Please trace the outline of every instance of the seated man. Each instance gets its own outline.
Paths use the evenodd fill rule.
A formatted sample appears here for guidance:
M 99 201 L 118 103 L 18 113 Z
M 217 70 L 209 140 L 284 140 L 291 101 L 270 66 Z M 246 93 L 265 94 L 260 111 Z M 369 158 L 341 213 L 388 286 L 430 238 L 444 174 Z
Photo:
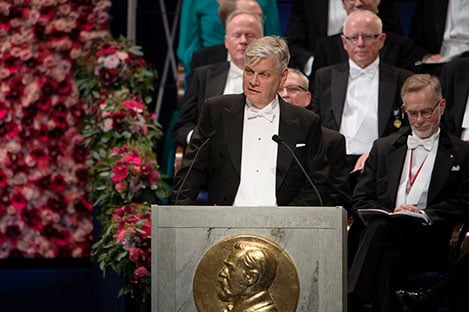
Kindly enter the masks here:
M 353 210 L 375 208 L 396 212 L 407 211 L 426 215 L 430 220 L 430 225 L 423 225 L 417 222 L 406 220 L 379 218 L 369 222 L 361 234 L 358 248 L 349 272 L 349 298 L 358 297 L 372 301 L 373 311 L 401 311 L 402 307 L 395 293 L 399 289 L 406 288 L 407 277 L 410 273 L 440 270 L 447 266 L 448 244 L 454 225 L 465 220 L 469 202 L 469 144 L 450 134 L 440 127 L 440 120 L 446 106 L 446 101 L 442 97 L 440 84 L 438 78 L 425 74 L 411 76 L 405 81 L 401 92 L 404 109 L 408 116 L 411 129 L 404 128 L 399 132 L 378 140 L 374 144 L 367 160 L 363 174 L 358 181 L 352 198 Z
M 409 70 L 415 72 L 416 70 L 415 63 L 420 61 L 429 56 L 428 52 L 415 44 L 412 40 L 402 35 L 386 31 L 386 39 L 379 53 L 381 61 L 389 65 Z M 345 51 L 341 41 L 341 33 L 319 39 L 315 47 L 314 54 L 315 56 L 310 77 L 311 81 L 314 81 L 314 76 L 318 69 L 328 66 L 341 63 L 347 60 L 347 52 Z M 362 6 L 358 6 L 361 2 L 355 1 L 351 2 L 343 0 L 343 7 L 348 14 L 359 9 L 373 12 L 377 12 L 379 1 L 374 0 L 368 1 Z
M 351 194 L 349 182 L 349 167 L 345 151 L 345 137 L 338 132 L 321 126 L 322 137 L 330 167 L 329 178 L 331 185 L 331 190 L 330 201 L 325 205 L 330 206 L 342 206 L 348 210 L 351 205 Z M 286 81 L 282 84 L 279 90 L 279 94 L 285 101 L 301 107 L 306 107 L 310 105 L 311 99 L 311 94 L 309 91 L 309 82 L 307 77 L 300 71 L 292 68 L 288 68 L 288 73 Z
M 449 131 L 462 139 L 462 140 L 469 141 L 469 110 L 468 106 L 469 100 L 469 57 L 464 57 L 452 61 L 444 65 L 441 72 L 440 78 L 443 94 L 448 102 L 445 115 L 443 117 L 442 122 Z
M 368 10 L 357 10 L 350 13 L 346 19 L 341 37 L 342 43 L 348 55 L 348 62 L 323 68 L 318 71 L 314 80 L 313 98 L 311 106 L 312 110 L 319 114 L 323 126 L 340 132 L 346 138 L 346 149 L 351 171 L 360 171 L 373 143 L 377 138 L 388 135 L 397 130 L 408 121 L 402 116 L 399 92 L 403 81 L 413 73 L 386 64 L 379 58 L 379 51 L 383 46 L 387 35 L 382 32 L 382 22 L 376 14 Z

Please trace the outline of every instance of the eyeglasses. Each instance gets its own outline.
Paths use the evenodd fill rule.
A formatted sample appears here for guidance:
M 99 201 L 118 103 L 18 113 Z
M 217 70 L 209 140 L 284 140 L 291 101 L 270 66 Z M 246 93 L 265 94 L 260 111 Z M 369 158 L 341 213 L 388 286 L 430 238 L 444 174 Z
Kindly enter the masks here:
M 290 86 L 281 87 L 278 89 L 278 93 L 279 93 L 284 90 L 286 90 L 287 93 L 294 94 L 298 93 L 302 91 L 307 91 L 306 88 L 303 87 L 299 85 L 288 85 Z
M 357 0 L 344 0 L 345 3 L 350 4 L 354 4 Z M 360 0 L 360 2 L 364 3 L 362 4 L 367 4 L 371 2 L 371 0 Z
M 377 38 L 382 34 L 374 34 L 366 33 L 364 34 L 358 34 L 350 36 L 347 36 L 344 34 L 345 39 L 350 42 L 355 44 L 356 43 L 357 43 L 360 37 L 361 37 L 364 42 L 368 43 Z
M 432 114 L 433 116 L 434 111 L 439 105 L 441 103 L 441 99 L 431 108 L 419 111 L 406 111 L 408 115 L 411 119 L 417 119 L 419 114 L 424 118 L 427 119 L 431 118 Z

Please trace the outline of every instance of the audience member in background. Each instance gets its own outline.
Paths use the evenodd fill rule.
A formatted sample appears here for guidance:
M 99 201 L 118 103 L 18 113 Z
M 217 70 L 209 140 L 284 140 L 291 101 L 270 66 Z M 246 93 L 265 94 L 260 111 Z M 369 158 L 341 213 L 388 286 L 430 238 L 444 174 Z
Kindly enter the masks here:
M 358 10 L 351 13 L 347 18 L 344 25 L 344 31 L 341 37 L 343 45 L 349 57 L 348 62 L 335 65 L 318 70 L 314 83 L 312 109 L 320 115 L 323 126 L 338 131 L 346 137 L 346 149 L 351 171 L 363 169 L 364 162 L 374 140 L 380 137 L 385 136 L 399 129 L 404 121 L 400 110 L 401 102 L 399 94 L 402 84 L 406 78 L 413 73 L 382 63 L 379 57 L 379 51 L 383 47 L 386 36 L 382 31 L 381 21 L 375 13 L 365 10 Z
M 177 55 L 185 70 L 185 78 L 189 77 L 192 54 L 199 49 L 224 43 L 225 30 L 219 17 L 218 12 L 219 6 L 226 2 L 231 0 L 183 0 L 182 5 L 180 19 Z M 265 30 L 267 35 L 276 35 L 281 33 L 277 4 L 276 0 L 260 0 L 258 1 L 264 15 Z
M 286 103 L 277 93 L 287 76 L 287 67 L 289 60 L 289 54 L 286 42 L 278 37 L 267 36 L 256 40 L 249 45 L 246 51 L 243 75 L 243 94 L 217 96 L 206 100 L 203 106 L 199 121 L 184 155 L 182 167 L 176 175 L 173 197 L 174 204 L 193 204 L 202 186 L 208 185 L 208 203 L 215 205 L 256 206 L 288 205 L 313 206 L 322 204 L 320 198 L 327 202 L 329 193 L 328 178 L 328 167 L 322 142 L 319 116 L 300 107 Z M 272 138 L 277 133 L 284 143 L 290 146 L 316 186 L 310 183 L 285 145 L 274 142 Z
M 285 35 L 288 41 L 290 52 L 292 56 L 291 67 L 300 68 L 306 75 L 310 75 L 314 57 L 314 52 L 317 40 L 327 36 L 341 33 L 343 24 L 347 16 L 343 6 L 346 2 L 349 5 L 353 5 L 360 9 L 368 9 L 370 2 L 377 0 L 314 0 L 297 0 L 294 4 L 289 18 Z M 379 4 L 379 14 L 384 24 L 384 31 L 402 34 L 402 29 L 399 15 L 397 9 L 397 0 L 378 0 L 377 5 Z
M 194 73 L 195 68 L 206 65 L 227 61 L 229 61 L 229 54 L 225 44 L 218 44 L 210 47 L 203 48 L 194 52 L 192 56 L 191 65 L 191 73 Z M 226 21 L 229 15 L 237 10 L 247 11 L 259 16 L 263 20 L 264 18 L 262 10 L 259 4 L 256 0 L 228 0 L 221 4 L 218 11 L 220 21 L 222 22 L 224 28 L 226 28 Z
M 418 47 L 413 41 L 402 35 L 391 32 L 386 32 L 386 39 L 380 53 L 380 61 L 393 66 L 406 69 L 412 71 L 416 71 L 415 63 L 422 60 L 427 57 L 429 53 L 422 48 Z M 341 34 L 336 34 L 318 40 L 316 46 L 314 54 L 314 59 L 312 72 L 309 80 L 314 81 L 315 72 L 320 68 L 340 63 L 347 61 L 348 57 L 347 53 L 344 49 L 341 40 Z M 361 1 L 355 1 L 351 2 L 344 0 L 342 2 L 347 15 L 360 8 L 374 12 L 378 11 L 379 0 L 372 0 L 368 1 L 366 6 L 360 6 Z
M 469 0 L 419 0 L 416 7 L 409 33 L 409 37 L 414 40 L 416 44 L 424 48 L 432 54 L 438 54 L 427 61 L 447 62 L 448 60 L 469 52 Z
M 449 131 L 467 142 L 469 138 L 469 57 L 463 57 L 450 62 L 443 66 L 440 78 L 444 96 L 447 100 L 446 112 L 443 118 L 442 122 Z
M 454 311 L 469 311 L 469 299 L 468 295 L 469 291 L 469 248 L 466 248 L 454 264 L 450 266 L 447 277 L 429 288 L 423 288 L 413 291 L 407 291 L 403 290 L 397 291 L 397 295 L 400 300 L 404 304 L 413 312 L 423 311 L 428 312 L 435 311 L 439 306 L 450 303 L 453 311 L 453 305 L 457 305 L 457 310 Z
M 366 163 L 363 175 L 359 179 L 353 194 L 353 210 L 360 209 L 376 208 L 394 212 L 405 211 L 425 215 L 429 220 L 429 225 L 407 219 L 391 218 L 377 218 L 369 222 L 361 234 L 358 248 L 349 272 L 349 299 L 355 296 L 372 301 L 373 311 L 388 312 L 403 311 L 395 292 L 406 287 L 408 275 L 413 273 L 444 270 L 448 264 L 448 246 L 454 225 L 465 220 L 469 202 L 469 144 L 450 134 L 440 127 L 440 119 L 445 110 L 446 102 L 442 97 L 440 84 L 438 78 L 425 74 L 410 76 L 402 87 L 403 108 L 407 114 L 411 129 L 405 127 L 399 132 L 378 140 L 374 144 Z
M 179 118 L 173 130 L 173 136 L 178 144 L 186 145 L 189 143 L 192 132 L 196 124 L 203 104 L 206 99 L 217 95 L 228 94 L 237 94 L 242 93 L 242 77 L 244 66 L 244 54 L 249 43 L 258 38 L 263 36 L 262 20 L 259 16 L 251 13 L 239 10 L 234 12 L 228 17 L 227 28 L 225 39 L 225 43 L 230 55 L 230 61 L 199 67 L 195 71 L 190 81 L 181 106 Z
M 351 205 L 351 194 L 349 180 L 349 167 L 346 156 L 345 147 L 345 137 L 336 131 L 322 127 L 322 138 L 325 148 L 330 170 L 329 174 L 329 178 L 331 185 L 331 190 L 330 201 L 325 205 L 332 206 L 342 206 L 348 210 Z M 279 95 L 287 102 L 298 106 L 305 107 L 309 106 L 311 102 L 311 94 L 308 90 L 309 86 L 308 78 L 300 71 L 293 68 L 288 68 L 288 73 L 287 78 L 281 86 L 279 90 Z

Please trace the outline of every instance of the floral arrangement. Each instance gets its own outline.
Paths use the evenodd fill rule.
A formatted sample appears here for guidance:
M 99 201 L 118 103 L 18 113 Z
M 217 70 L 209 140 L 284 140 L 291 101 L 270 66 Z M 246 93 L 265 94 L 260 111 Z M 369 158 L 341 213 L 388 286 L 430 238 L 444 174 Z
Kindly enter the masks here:
M 147 294 L 151 294 L 151 280 L 150 276 L 151 256 L 151 230 L 150 213 L 147 205 L 139 204 L 129 204 L 115 209 L 106 228 L 103 232 L 100 240 L 96 244 L 94 248 L 101 251 L 96 256 L 102 270 L 106 270 L 107 266 L 111 268 L 131 286 L 121 289 L 120 295 L 129 294 L 134 298 L 135 302 L 140 303 L 144 306 L 144 302 L 148 302 Z
M 84 104 L 79 101 L 73 71 L 76 59 L 82 49 L 91 39 L 108 33 L 108 10 L 112 2 L 101 0 L 8 0 L 0 2 L 0 244 L 0 258 L 50 258 L 89 257 L 91 253 L 92 237 L 92 204 L 88 201 L 86 151 L 83 145 L 84 137 L 77 131 L 85 112 Z
M 143 307 L 148 304 L 150 295 L 151 247 L 150 241 L 151 233 L 150 204 L 157 203 L 169 197 L 169 188 L 161 177 L 155 151 L 158 141 L 162 136 L 161 128 L 147 109 L 146 105 L 150 102 L 156 73 L 145 63 L 140 48 L 121 38 L 104 37 L 95 39 L 88 50 L 79 58 L 76 76 L 80 93 L 86 104 L 85 120 L 81 132 L 85 139 L 85 146 L 90 149 L 91 153 L 87 163 L 90 167 L 91 181 L 90 198 L 96 208 L 100 210 L 99 219 L 102 224 L 101 236 L 93 247 L 92 253 L 104 272 L 109 268 L 114 270 L 124 281 L 120 294 L 127 294 Z

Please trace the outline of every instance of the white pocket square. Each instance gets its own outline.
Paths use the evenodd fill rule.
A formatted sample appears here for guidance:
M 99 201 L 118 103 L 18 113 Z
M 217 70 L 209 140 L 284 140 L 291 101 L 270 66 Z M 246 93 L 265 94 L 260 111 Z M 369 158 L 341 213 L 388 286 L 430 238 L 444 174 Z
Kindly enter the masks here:
M 460 166 L 458 165 L 454 166 L 451 168 L 451 171 L 460 171 Z
M 303 143 L 300 143 L 296 144 L 297 149 L 299 147 L 303 147 L 307 144 Z

